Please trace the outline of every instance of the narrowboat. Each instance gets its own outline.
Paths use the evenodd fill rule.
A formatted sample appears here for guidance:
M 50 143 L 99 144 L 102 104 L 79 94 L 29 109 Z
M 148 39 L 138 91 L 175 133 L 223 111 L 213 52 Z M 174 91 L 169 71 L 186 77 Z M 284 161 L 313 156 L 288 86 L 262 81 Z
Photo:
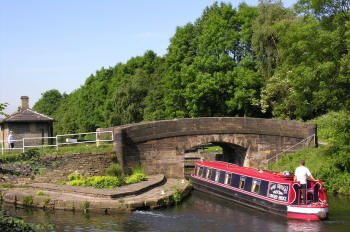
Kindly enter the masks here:
M 325 190 L 322 181 L 307 181 L 307 189 L 301 189 L 301 185 L 297 182 L 293 181 L 293 175 L 287 172 L 280 173 L 264 170 L 239 166 L 238 165 L 219 161 L 196 161 L 195 168 L 190 178 L 192 182 L 194 189 L 207 193 L 254 208 L 285 216 L 289 218 L 309 220 L 322 220 L 327 218 L 328 214 L 328 204 Z

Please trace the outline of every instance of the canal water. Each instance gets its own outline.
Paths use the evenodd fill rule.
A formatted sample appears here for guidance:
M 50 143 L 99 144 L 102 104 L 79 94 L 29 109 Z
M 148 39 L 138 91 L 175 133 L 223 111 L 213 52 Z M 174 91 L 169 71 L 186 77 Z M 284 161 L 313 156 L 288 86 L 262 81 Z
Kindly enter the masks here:
M 220 199 L 208 196 L 195 190 L 181 205 L 174 207 L 165 209 L 149 211 L 136 211 L 129 213 L 124 213 L 113 215 L 98 214 L 66 211 L 46 211 L 35 209 L 30 209 L 16 208 L 12 205 L 3 204 L 2 207 L 8 215 L 22 218 L 26 222 L 35 223 L 52 224 L 56 227 L 51 231 L 104 231 L 148 232 L 152 231 L 167 232 L 194 232 L 208 231 L 212 232 L 239 231 L 263 231 L 290 232 L 294 231 L 307 232 L 346 232 L 350 231 L 350 196 L 329 196 L 330 210 L 330 215 L 329 220 L 325 221 L 317 222 L 294 220 L 289 220 L 281 216 L 273 215 L 264 212 L 260 212 Z

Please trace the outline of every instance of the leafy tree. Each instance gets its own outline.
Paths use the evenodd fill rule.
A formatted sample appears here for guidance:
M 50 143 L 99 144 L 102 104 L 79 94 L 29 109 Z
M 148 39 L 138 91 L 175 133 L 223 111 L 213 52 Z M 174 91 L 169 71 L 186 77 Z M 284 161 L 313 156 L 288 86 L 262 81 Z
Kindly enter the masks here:
M 270 78 L 273 74 L 276 67 L 283 62 L 282 54 L 278 47 L 280 40 L 280 33 L 288 23 L 291 20 L 293 20 L 293 14 L 290 9 L 285 9 L 282 5 L 281 1 L 276 1 L 267 0 L 265 1 L 260 1 L 260 4 L 258 6 L 258 15 L 255 20 L 253 26 L 252 44 L 256 57 L 259 69 L 259 70 L 265 79 Z
M 290 21 L 281 23 L 274 25 L 284 29 L 279 34 L 279 43 L 277 48 L 282 56 L 282 61 L 279 65 L 275 67 L 273 76 L 268 81 L 262 92 L 261 104 L 265 110 L 272 107 L 273 115 L 277 117 L 308 120 L 333 110 L 346 109 L 349 107 L 349 76 L 342 74 L 342 70 L 346 72 L 348 52 L 343 49 L 344 39 L 337 30 L 322 27 L 322 22 L 313 17 L 307 16 L 301 16 Z
M 53 117 L 59 106 L 63 97 L 61 93 L 57 90 L 55 89 L 51 89 L 53 90 L 49 90 L 41 94 L 41 98 L 34 104 L 33 109 L 48 116 Z
M 8 104 L 6 103 L 0 103 L 0 115 L 4 115 L 6 114 L 2 111 L 7 107 Z
M 238 103 L 232 104 L 233 101 L 238 101 L 244 98 L 238 98 L 234 96 L 236 72 L 234 70 L 252 57 L 251 39 L 252 27 L 252 22 L 256 14 L 255 8 L 249 7 L 245 4 L 241 4 L 238 10 L 233 9 L 231 5 L 223 3 L 219 4 L 216 3 L 205 9 L 201 17 L 193 24 L 188 24 L 183 27 L 179 27 L 171 41 L 165 60 L 168 66 L 165 78 L 165 84 L 167 91 L 164 98 L 167 117 L 189 117 L 212 116 L 237 115 L 243 116 L 248 109 L 236 109 L 234 104 L 246 107 L 246 103 Z M 254 64 L 249 67 L 255 72 Z

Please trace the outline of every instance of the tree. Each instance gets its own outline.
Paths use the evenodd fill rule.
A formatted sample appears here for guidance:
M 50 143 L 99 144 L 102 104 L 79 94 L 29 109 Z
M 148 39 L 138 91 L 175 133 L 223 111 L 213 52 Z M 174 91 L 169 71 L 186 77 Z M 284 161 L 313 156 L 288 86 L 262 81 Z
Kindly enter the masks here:
M 258 8 L 258 15 L 255 20 L 253 26 L 252 44 L 258 64 L 258 68 L 260 72 L 266 80 L 270 78 L 273 74 L 276 67 L 283 62 L 281 51 L 279 51 L 278 44 L 280 41 L 280 34 L 284 27 L 288 22 L 288 21 L 293 20 L 293 14 L 290 10 L 283 8 L 281 1 L 276 1 L 267 0 L 265 1 L 260 1 Z
M 34 104 L 33 109 L 48 116 L 53 117 L 59 106 L 63 97 L 61 93 L 57 90 L 55 89 L 51 89 L 53 90 L 49 90 L 41 94 L 41 98 Z
M 0 103 L 0 115 L 5 115 L 5 113 L 3 112 L 5 108 L 6 108 L 8 104 L 6 103 Z
M 232 8 L 230 4 L 223 3 L 219 4 L 216 3 L 211 6 L 206 8 L 200 18 L 193 24 L 188 24 L 183 27 L 178 27 L 169 47 L 167 55 L 165 57 L 166 64 L 165 85 L 167 90 L 164 97 L 165 105 L 165 113 L 169 118 L 180 117 L 218 116 L 239 115 L 243 116 L 248 109 L 246 103 L 232 103 L 238 101 L 244 98 L 235 98 L 234 93 L 236 86 L 235 80 L 237 72 L 234 71 L 236 68 L 248 63 L 247 61 L 252 59 L 253 53 L 251 45 L 252 27 L 252 23 L 256 14 L 256 8 L 241 4 L 238 10 Z M 256 73 L 254 61 L 250 61 L 250 66 L 245 67 Z M 241 105 L 243 109 L 239 109 L 236 106 Z M 245 77 L 240 77 L 242 81 Z

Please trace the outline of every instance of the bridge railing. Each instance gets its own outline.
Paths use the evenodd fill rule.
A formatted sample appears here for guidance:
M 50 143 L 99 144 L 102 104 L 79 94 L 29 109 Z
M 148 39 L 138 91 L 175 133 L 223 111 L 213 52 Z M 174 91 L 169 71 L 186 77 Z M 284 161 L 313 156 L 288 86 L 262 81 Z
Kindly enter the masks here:
M 281 152 L 266 160 L 266 169 L 268 168 L 270 163 L 273 161 L 277 162 L 280 157 L 286 154 L 291 152 L 297 147 L 301 145 L 304 147 L 305 147 L 305 145 L 309 146 L 310 142 L 312 142 L 316 143 L 316 134 L 312 134 L 314 135 L 308 136 L 308 137 L 293 145 L 289 147 Z
M 3 155 L 4 152 L 20 150 L 23 152 L 28 148 L 43 148 L 54 147 L 58 150 L 60 146 L 68 146 L 77 144 L 90 143 L 96 143 L 97 148 L 101 143 L 106 142 L 111 142 L 115 139 L 112 131 L 98 131 L 96 132 L 89 132 L 70 134 L 57 135 L 54 137 L 26 137 L 21 139 L 13 140 L 15 144 L 15 147 L 11 149 L 11 148 L 5 146 L 5 143 L 1 142 L 1 151 Z

